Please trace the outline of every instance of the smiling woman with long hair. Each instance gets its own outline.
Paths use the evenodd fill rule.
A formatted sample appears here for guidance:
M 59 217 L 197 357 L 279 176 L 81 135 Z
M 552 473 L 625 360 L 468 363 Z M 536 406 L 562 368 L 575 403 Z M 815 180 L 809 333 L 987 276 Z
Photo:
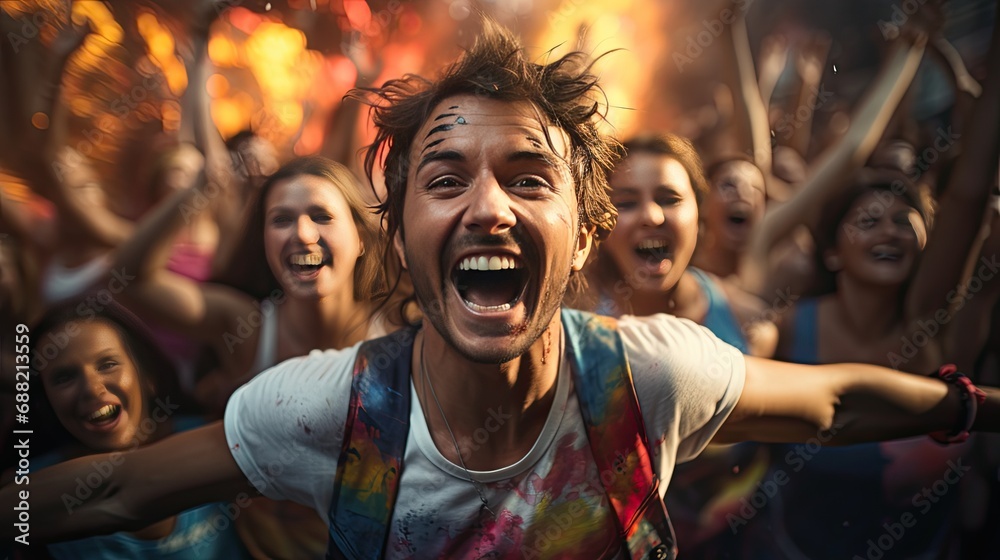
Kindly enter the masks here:
M 213 186 L 202 182 L 174 196 L 121 250 L 114 268 L 136 276 L 121 296 L 137 311 L 208 346 L 215 368 L 199 382 L 197 395 L 210 409 L 221 410 L 233 390 L 260 372 L 289 358 L 307 354 L 314 349 L 343 348 L 385 332 L 387 325 L 383 316 L 376 314 L 385 289 L 381 266 L 384 247 L 376 221 L 365 205 L 357 179 L 344 166 L 322 157 L 303 157 L 287 163 L 265 181 L 248 211 L 241 242 L 223 276 L 215 282 L 198 283 L 167 271 L 165 258 L 172 230 L 200 208 L 198 196 L 211 196 Z M 326 531 L 317 515 L 294 504 L 260 501 L 240 517 L 241 535 L 253 553 L 274 557 L 314 557 L 325 551 Z
M 155 442 L 173 433 L 195 427 L 203 422 L 184 413 L 183 398 L 170 361 L 152 339 L 150 333 L 136 317 L 115 303 L 97 305 L 75 300 L 50 310 L 32 330 L 36 382 L 31 385 L 37 398 L 32 400 L 35 419 L 48 433 L 61 433 L 63 445 L 49 454 L 32 458 L 32 468 L 93 453 L 126 452 Z M 52 544 L 46 550 L 55 559 L 180 559 L 249 558 L 223 505 L 216 503 L 194 508 L 137 530 Z M 94 473 L 103 476 L 127 458 L 118 453 L 119 461 L 94 465 Z M 70 511 L 88 497 L 79 493 L 64 500 Z

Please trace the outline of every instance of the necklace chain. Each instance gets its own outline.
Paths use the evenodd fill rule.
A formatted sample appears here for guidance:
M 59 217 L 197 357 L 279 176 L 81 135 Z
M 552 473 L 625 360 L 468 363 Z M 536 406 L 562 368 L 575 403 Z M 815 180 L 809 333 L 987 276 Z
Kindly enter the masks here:
M 425 334 L 421 339 L 420 359 L 421 365 L 421 370 L 425 382 L 429 388 L 447 430 L 450 436 L 461 466 L 465 472 L 468 480 L 472 484 L 476 491 L 482 504 L 480 512 L 484 509 L 496 520 L 496 515 L 490 507 L 481 483 L 474 478 L 466 465 L 456 438 L 445 415 L 444 411 L 434 388 L 430 380 L 425 363 L 424 345 L 425 339 Z M 424 415 L 429 427 L 429 420 L 425 409 Z

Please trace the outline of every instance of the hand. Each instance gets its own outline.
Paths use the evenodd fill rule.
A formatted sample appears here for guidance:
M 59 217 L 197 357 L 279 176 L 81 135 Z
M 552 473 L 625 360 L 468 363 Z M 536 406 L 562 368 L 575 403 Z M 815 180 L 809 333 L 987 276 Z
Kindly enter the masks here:
M 811 40 L 806 43 L 798 52 L 796 58 L 796 69 L 803 81 L 810 84 L 817 84 L 821 81 L 830 47 L 831 43 L 830 37 L 825 33 L 820 33 Z
M 165 158 L 161 178 L 162 184 L 158 186 L 162 188 L 167 192 L 185 190 L 196 185 L 200 173 L 205 166 L 205 159 L 199 150 L 190 144 L 182 144 L 176 148 Z
M 760 54 L 759 71 L 761 76 L 767 75 L 777 77 L 784 69 L 787 62 L 789 47 L 786 37 L 782 35 L 768 35 L 762 40 Z

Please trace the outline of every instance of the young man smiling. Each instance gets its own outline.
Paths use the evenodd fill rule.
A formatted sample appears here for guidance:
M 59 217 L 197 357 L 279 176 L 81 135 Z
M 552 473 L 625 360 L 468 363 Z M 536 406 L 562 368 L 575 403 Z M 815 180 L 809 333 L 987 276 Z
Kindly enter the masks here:
M 341 351 L 318 352 L 280 364 L 238 391 L 229 403 L 224 422 L 172 438 L 131 454 L 89 501 L 67 517 L 60 501 L 93 458 L 70 462 L 32 476 L 32 537 L 63 538 L 140 526 L 205 501 L 222 500 L 252 491 L 313 506 L 330 523 L 332 558 L 565 558 L 670 557 L 672 541 L 660 501 L 675 464 L 696 455 L 708 442 L 828 440 L 840 444 L 943 431 L 1000 430 L 1000 393 L 990 388 L 982 404 L 963 387 L 859 364 L 809 367 L 744 357 L 693 323 L 661 315 L 615 322 L 560 308 L 565 294 L 576 282 L 594 242 L 615 226 L 604 175 L 613 162 L 611 143 L 597 131 L 596 81 L 578 53 L 544 66 L 527 62 L 511 34 L 487 22 L 479 42 L 436 83 L 410 77 L 371 91 L 378 134 L 366 160 L 370 175 L 384 158 L 387 196 L 382 207 L 392 244 L 410 274 L 423 315 L 422 327 Z M 15 487 L 3 488 L 3 505 L 14 504 Z

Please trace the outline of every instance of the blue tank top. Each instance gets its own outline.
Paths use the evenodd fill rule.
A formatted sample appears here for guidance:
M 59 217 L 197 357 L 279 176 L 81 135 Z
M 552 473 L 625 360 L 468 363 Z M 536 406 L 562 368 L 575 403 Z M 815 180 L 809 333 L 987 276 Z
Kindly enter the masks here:
M 740 557 L 780 559 L 839 558 L 928 559 L 948 558 L 946 551 L 954 524 L 963 466 L 961 459 L 967 449 L 966 445 L 943 447 L 925 437 L 888 442 L 822 448 L 813 443 L 771 446 L 772 464 L 766 479 L 784 481 L 776 494 L 760 500 L 761 507 L 752 508 L 744 526 L 748 537 L 747 549 L 756 552 Z M 796 304 L 789 361 L 812 365 L 820 363 L 818 355 L 819 299 L 805 299 Z M 930 488 L 931 496 L 924 495 L 922 490 Z
M 241 513 L 239 505 L 220 502 L 192 508 L 177 515 L 174 529 L 166 537 L 155 540 L 139 539 L 128 533 L 123 532 L 49 544 L 46 551 L 56 560 L 129 560 L 137 558 L 156 560 L 209 560 L 219 558 L 239 560 L 250 558 L 236 531 L 235 520 Z M 177 416 L 173 421 L 174 433 L 190 430 L 205 424 L 200 418 L 192 416 Z M 32 468 L 39 469 L 56 464 L 65 459 L 54 452 L 32 461 Z
M 697 281 L 708 301 L 708 310 L 701 324 L 710 330 L 721 340 L 737 348 L 744 354 L 749 354 L 748 344 L 742 329 L 721 288 L 714 279 L 704 272 L 694 267 L 689 267 L 688 270 Z
M 803 299 L 795 306 L 793 325 L 792 346 L 789 353 L 789 361 L 801 364 L 819 364 L 818 351 L 818 298 Z
M 48 545 L 48 551 L 53 558 L 69 560 L 129 560 L 138 558 L 164 560 L 190 560 L 239 559 L 250 558 L 236 534 L 234 520 L 240 506 L 232 504 L 214 503 L 187 510 L 177 516 L 174 529 L 168 536 L 157 540 L 143 540 L 123 532 L 108 535 L 92 537 Z

